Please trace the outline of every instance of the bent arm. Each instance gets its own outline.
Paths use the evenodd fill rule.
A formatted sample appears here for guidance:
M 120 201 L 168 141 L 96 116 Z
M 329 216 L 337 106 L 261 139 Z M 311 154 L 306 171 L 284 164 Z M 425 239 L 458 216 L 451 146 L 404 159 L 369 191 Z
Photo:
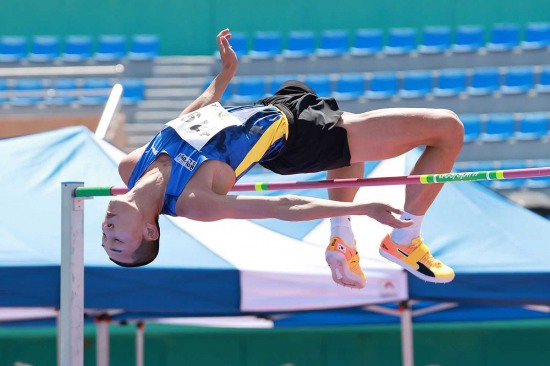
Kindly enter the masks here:
M 288 221 L 303 221 L 347 215 L 367 215 L 383 224 L 395 227 L 403 227 L 411 225 L 411 221 L 403 221 L 397 218 L 392 214 L 401 214 L 403 211 L 381 203 L 363 203 L 345 202 L 292 195 L 274 196 L 255 196 L 221 195 L 209 192 L 190 195 L 186 201 L 187 208 L 185 217 L 202 221 L 213 221 L 226 218 L 239 219 L 249 219 L 272 218 Z
M 222 63 L 222 69 L 218 75 L 213 80 L 207 88 L 201 95 L 182 111 L 180 115 L 187 114 L 207 105 L 220 101 L 225 91 L 233 77 L 237 69 L 238 61 L 235 53 L 229 44 L 229 39 L 231 36 L 228 29 L 224 29 L 218 34 L 217 39 L 218 46 Z

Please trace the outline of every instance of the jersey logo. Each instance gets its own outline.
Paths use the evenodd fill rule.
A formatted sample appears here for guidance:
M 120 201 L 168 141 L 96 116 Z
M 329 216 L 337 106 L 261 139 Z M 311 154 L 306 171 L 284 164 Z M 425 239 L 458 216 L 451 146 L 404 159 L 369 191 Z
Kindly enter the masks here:
M 197 162 L 189 157 L 181 153 L 179 153 L 174 159 L 177 163 L 181 165 L 190 171 L 193 171 L 197 164 Z

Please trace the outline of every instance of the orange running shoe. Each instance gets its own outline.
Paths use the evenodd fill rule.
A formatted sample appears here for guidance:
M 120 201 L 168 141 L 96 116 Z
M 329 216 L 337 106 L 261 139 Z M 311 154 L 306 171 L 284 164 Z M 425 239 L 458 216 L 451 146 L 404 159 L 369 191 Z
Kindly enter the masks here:
M 359 264 L 359 256 L 355 248 L 350 247 L 339 237 L 333 237 L 330 243 L 327 247 L 325 255 L 326 260 L 332 272 L 332 277 L 335 282 L 343 286 L 355 288 L 363 288 L 366 283 L 366 278 Z
M 455 275 L 453 270 L 449 267 L 433 257 L 428 248 L 423 242 L 423 238 L 419 237 L 412 240 L 411 244 L 407 245 L 399 245 L 393 242 L 389 234 L 381 242 L 379 251 L 382 256 L 391 261 L 401 266 L 417 277 L 426 281 L 436 283 L 447 283 L 453 280 Z

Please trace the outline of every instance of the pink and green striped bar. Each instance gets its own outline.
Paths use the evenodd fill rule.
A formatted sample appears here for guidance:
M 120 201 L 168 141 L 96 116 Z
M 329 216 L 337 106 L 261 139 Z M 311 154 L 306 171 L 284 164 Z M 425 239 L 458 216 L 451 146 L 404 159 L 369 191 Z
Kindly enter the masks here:
M 543 167 L 539 168 L 533 168 L 469 172 L 434 174 L 388 177 L 367 178 L 353 179 L 343 179 L 308 181 L 265 182 L 247 183 L 239 183 L 235 184 L 231 191 L 234 192 L 257 191 L 291 190 L 300 189 L 335 188 L 370 186 L 405 185 L 431 184 L 459 182 L 531 178 L 550 176 L 550 167 Z M 129 191 L 126 187 L 79 187 L 75 189 L 75 197 L 111 196 L 123 194 Z

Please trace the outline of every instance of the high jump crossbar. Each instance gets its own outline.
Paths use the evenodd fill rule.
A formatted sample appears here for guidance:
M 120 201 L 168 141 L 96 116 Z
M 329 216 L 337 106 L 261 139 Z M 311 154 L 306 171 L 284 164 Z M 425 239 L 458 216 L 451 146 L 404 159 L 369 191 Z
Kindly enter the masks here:
M 550 167 L 541 167 L 539 168 L 532 168 L 467 172 L 402 176 L 387 177 L 343 179 L 304 181 L 268 182 L 244 183 L 239 183 L 235 184 L 231 191 L 234 192 L 257 191 L 289 190 L 296 189 L 337 188 L 372 186 L 403 185 L 411 185 L 479 181 L 512 179 L 531 178 L 550 176 Z M 116 187 L 103 186 L 99 187 L 76 187 L 74 197 L 112 196 L 124 194 L 128 192 L 128 188 L 124 187 Z

